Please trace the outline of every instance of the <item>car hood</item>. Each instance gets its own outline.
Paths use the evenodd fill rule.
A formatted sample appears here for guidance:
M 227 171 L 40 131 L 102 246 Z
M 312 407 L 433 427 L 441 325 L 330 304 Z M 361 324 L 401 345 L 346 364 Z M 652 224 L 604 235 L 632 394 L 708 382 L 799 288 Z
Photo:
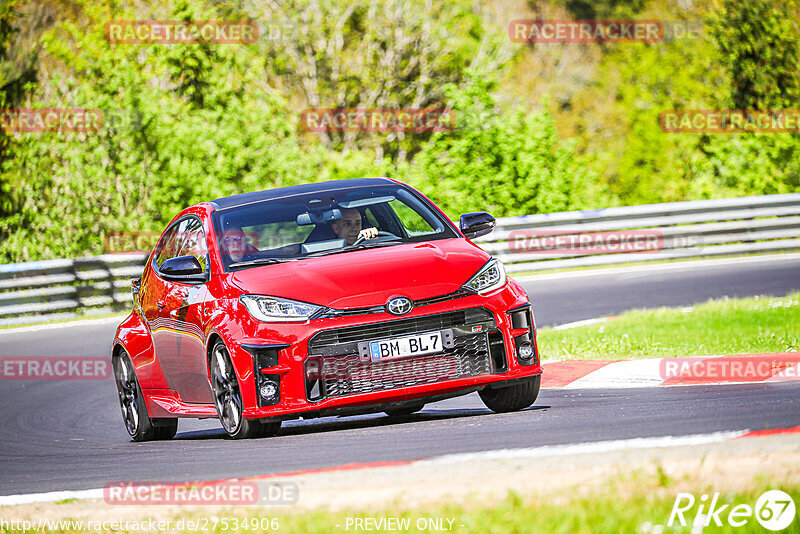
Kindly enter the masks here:
M 389 298 L 401 295 L 416 300 L 443 295 L 456 291 L 489 260 L 490 255 L 465 239 L 454 238 L 429 242 L 400 244 L 383 248 L 367 249 L 291 262 L 254 267 L 230 273 L 231 282 L 245 293 L 270 295 L 307 302 L 339 309 L 383 305 Z

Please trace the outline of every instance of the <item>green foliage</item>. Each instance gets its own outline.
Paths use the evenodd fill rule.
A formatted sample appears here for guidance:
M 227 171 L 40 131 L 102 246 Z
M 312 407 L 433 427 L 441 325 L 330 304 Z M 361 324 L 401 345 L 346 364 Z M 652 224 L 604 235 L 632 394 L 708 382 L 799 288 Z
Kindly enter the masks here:
M 619 134 L 609 135 L 608 129 L 602 127 L 591 141 L 590 149 L 595 156 L 598 172 L 603 173 L 603 180 L 609 191 L 622 204 L 635 204 L 678 201 L 690 198 L 691 176 L 686 167 L 697 142 L 698 135 L 666 133 L 659 126 L 659 114 L 666 110 L 686 108 L 703 108 L 725 82 L 724 74 L 694 40 L 683 39 L 669 43 L 647 44 L 632 44 L 609 51 L 604 59 L 599 83 L 594 93 L 613 92 L 619 116 L 608 128 L 623 128 Z
M 507 16 L 500 3 L 352 0 L 333 3 L 305 0 L 283 2 L 191 0 L 120 3 L 114 0 L 5 0 L 0 9 L 0 107 L 102 109 L 104 124 L 98 132 L 0 133 L 0 261 L 20 261 L 101 253 L 104 233 L 135 230 L 160 231 L 184 206 L 226 195 L 312 181 L 382 175 L 405 180 L 425 192 L 451 216 L 482 209 L 503 216 L 630 204 L 800 191 L 800 136 L 793 134 L 678 134 L 661 131 L 657 117 L 664 110 L 731 107 L 798 107 L 797 3 L 726 1 L 721 11 L 712 0 L 694 2 L 546 0 L 531 3 L 531 9 L 553 10 L 554 18 L 708 19 L 705 35 L 652 44 L 564 45 L 538 57 L 541 47 L 514 47 L 503 33 Z M 453 111 L 458 128 L 434 133 L 311 133 L 299 130 L 299 113 L 308 107 L 427 108 L 444 106 Z M 110 20 L 255 20 L 264 32 L 254 45 L 196 43 L 163 45 L 108 44 L 103 29 Z M 555 61 L 537 75 L 512 70 L 532 57 Z M 535 88 L 513 100 L 506 97 L 511 85 Z M 564 79 L 536 86 L 551 73 Z
M 81 107 L 102 109 L 107 120 L 99 132 L 73 133 L 66 132 L 16 134 L 15 157 L 4 169 L 26 200 L 14 219 L 11 235 L 0 244 L 0 254 L 15 260 L 70 256 L 102 252 L 102 234 L 113 231 L 160 230 L 180 209 L 193 203 L 235 193 L 313 180 L 313 160 L 304 157 L 291 128 L 285 101 L 258 82 L 258 57 L 238 57 L 230 45 L 219 47 L 216 61 L 202 61 L 192 75 L 206 81 L 201 93 L 206 106 L 198 106 L 199 92 L 185 92 L 185 85 L 171 76 L 177 63 L 193 53 L 185 49 L 202 45 L 136 47 L 105 44 L 102 25 L 112 16 L 108 7 L 86 7 L 84 12 L 96 22 L 88 32 L 66 22 L 45 37 L 48 50 L 81 78 L 52 79 L 50 107 Z
M 596 85 L 588 87 L 580 97 L 586 104 L 585 117 L 579 114 L 577 120 L 586 133 L 584 137 L 585 150 L 592 155 L 591 168 L 600 175 L 612 203 L 635 204 L 792 192 L 800 189 L 799 165 L 800 137 L 796 134 L 666 133 L 661 128 L 658 115 L 666 110 L 782 107 L 794 90 L 790 74 L 797 71 L 795 56 L 797 30 L 787 16 L 791 9 L 774 7 L 760 14 L 766 19 L 746 24 L 735 16 L 753 18 L 758 9 L 766 9 L 761 1 L 753 3 L 728 2 L 724 12 L 714 12 L 703 32 L 669 42 L 606 47 Z M 639 14 L 644 19 L 681 20 L 681 14 L 653 3 L 650 10 Z M 602 113 L 605 120 L 600 128 L 592 127 L 598 116 L 596 101 L 613 94 L 613 105 Z M 744 102 L 739 95 L 743 87 L 760 87 L 765 90 Z M 758 78 L 758 83 L 738 79 L 747 71 Z M 720 54 L 719 42 L 724 42 L 729 55 Z M 746 57 L 738 57 L 751 48 L 753 53 Z M 766 50 L 761 43 L 768 43 L 774 50 Z
M 0 61 L 6 60 L 14 30 L 16 0 L 10 0 L 0 5 Z M 11 214 L 13 209 L 10 191 L 10 187 L 0 177 L 0 219 Z M 0 127 L 0 166 L 8 157 L 9 139 L 4 129 Z M 8 67 L 0 63 L 4 75 L 0 87 L 0 110 L 5 109 L 8 104 L 7 85 L 5 73 Z M 0 224 L 0 241 L 6 237 L 2 224 Z
M 796 108 L 800 94 L 800 35 L 797 24 L 797 5 L 795 0 L 726 0 L 722 11 L 710 16 L 710 30 L 732 78 L 730 101 L 735 109 L 758 110 Z
M 335 2 L 299 0 L 268 4 L 257 0 L 242 0 L 242 10 L 250 15 L 275 23 L 275 35 L 262 41 L 258 48 L 260 53 L 269 58 L 265 71 L 267 78 L 294 87 L 305 108 L 423 109 L 439 107 L 444 101 L 443 86 L 448 83 L 461 84 L 466 81 L 466 69 L 473 68 L 490 77 L 509 59 L 508 44 L 500 29 L 481 22 L 468 1 L 431 2 L 424 0 L 342 0 Z M 427 134 L 345 132 L 325 132 L 317 134 L 324 146 L 337 150 L 373 150 L 379 158 L 385 155 L 403 161 L 417 152 L 427 139 Z
M 490 83 L 474 74 L 465 88 L 449 85 L 445 87 L 457 125 L 454 131 L 437 132 L 416 157 L 409 175 L 410 182 L 435 199 L 438 205 L 453 218 L 464 212 L 488 210 L 496 216 L 505 216 L 579 209 L 590 205 L 595 194 L 593 182 L 581 160 L 576 158 L 574 142 L 560 142 L 546 102 L 542 111 L 530 112 L 520 109 L 504 113 L 499 112 L 489 92 Z
M 600 19 L 631 18 L 645 6 L 647 0 L 566 0 L 565 6 L 575 19 L 583 20 L 594 19 Z
M 693 198 L 731 197 L 755 194 L 772 194 L 796 192 L 800 190 L 800 140 L 797 135 L 782 133 L 768 133 L 764 134 L 732 134 L 707 138 L 702 140 L 696 153 L 692 155 L 687 169 L 692 177 L 691 194 Z
M 767 0 L 726 0 L 723 10 L 715 13 L 710 17 L 709 29 L 715 45 L 730 76 L 729 92 L 716 100 L 723 106 L 746 110 L 797 109 L 800 98 L 800 32 L 797 25 L 797 3 L 793 0 L 774 2 Z M 693 198 L 708 198 L 716 196 L 737 196 L 794 192 L 800 190 L 800 134 L 736 134 L 709 136 L 701 138 L 687 168 L 692 181 L 690 193 Z

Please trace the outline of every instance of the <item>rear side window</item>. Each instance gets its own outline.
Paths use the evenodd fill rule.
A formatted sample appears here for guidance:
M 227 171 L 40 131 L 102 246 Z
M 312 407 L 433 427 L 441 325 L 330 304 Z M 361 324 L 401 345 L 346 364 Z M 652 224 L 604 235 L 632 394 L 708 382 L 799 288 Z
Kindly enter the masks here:
M 207 269 L 208 261 L 208 253 L 205 234 L 200 220 L 194 217 L 188 217 L 173 224 L 164 234 L 156 250 L 154 257 L 154 263 L 158 269 L 168 259 L 188 255 L 195 256 L 205 271 Z

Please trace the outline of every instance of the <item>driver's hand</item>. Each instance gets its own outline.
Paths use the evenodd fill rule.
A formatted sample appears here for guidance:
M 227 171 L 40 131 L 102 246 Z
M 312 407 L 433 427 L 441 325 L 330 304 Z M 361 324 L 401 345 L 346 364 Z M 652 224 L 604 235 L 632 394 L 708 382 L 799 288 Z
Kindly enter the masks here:
M 370 228 L 362 229 L 358 235 L 358 239 L 370 239 L 374 238 L 378 236 L 378 232 L 377 228 L 372 227 Z

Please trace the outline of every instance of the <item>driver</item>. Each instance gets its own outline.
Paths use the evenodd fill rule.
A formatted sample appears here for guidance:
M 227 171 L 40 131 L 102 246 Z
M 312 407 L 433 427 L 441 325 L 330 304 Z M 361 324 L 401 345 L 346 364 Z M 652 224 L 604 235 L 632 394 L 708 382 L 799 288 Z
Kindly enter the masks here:
M 362 229 L 362 217 L 360 212 L 354 208 L 345 208 L 341 210 L 342 217 L 332 223 L 331 227 L 338 238 L 345 239 L 348 246 L 354 244 L 358 238 L 371 239 L 378 236 L 378 229 L 373 227 Z
M 244 233 L 241 228 L 234 226 L 223 232 L 223 243 L 231 259 L 231 263 L 235 263 L 241 261 L 245 255 L 246 245 L 247 245 Z

